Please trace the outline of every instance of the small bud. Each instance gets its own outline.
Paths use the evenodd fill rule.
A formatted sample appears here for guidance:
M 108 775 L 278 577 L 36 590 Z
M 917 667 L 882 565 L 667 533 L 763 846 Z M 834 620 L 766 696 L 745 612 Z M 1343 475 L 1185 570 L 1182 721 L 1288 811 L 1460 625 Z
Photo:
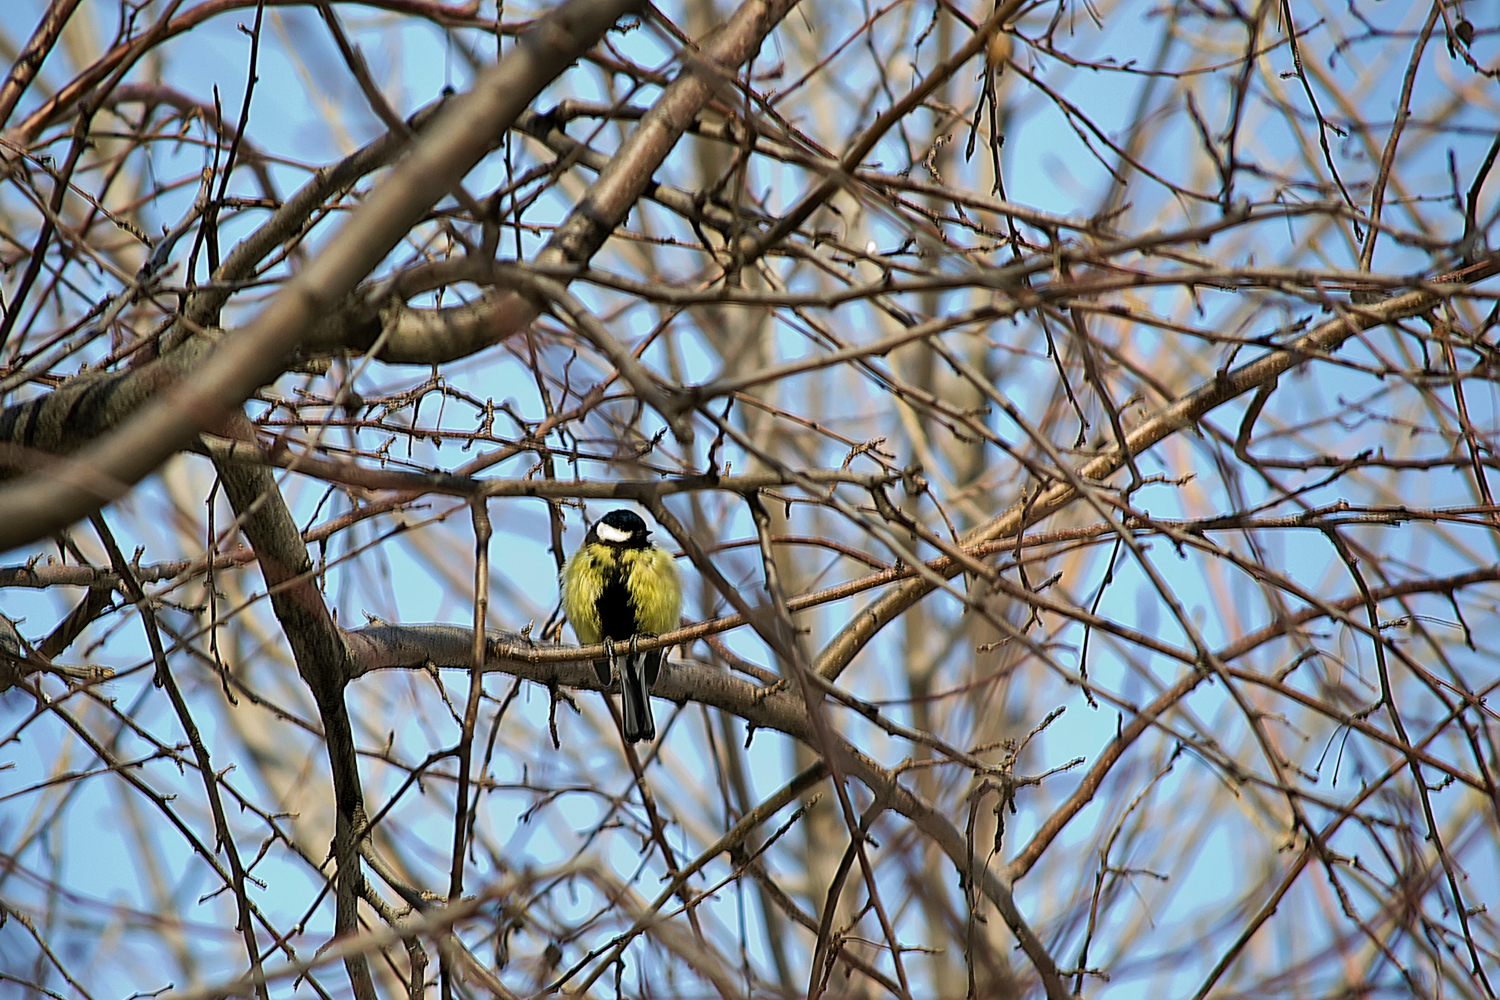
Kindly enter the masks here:
M 998 30 L 988 41 L 986 47 L 986 65 L 989 70 L 997 72 L 1003 71 L 1005 64 L 1013 54 L 1014 46 L 1012 36 L 1002 30 Z

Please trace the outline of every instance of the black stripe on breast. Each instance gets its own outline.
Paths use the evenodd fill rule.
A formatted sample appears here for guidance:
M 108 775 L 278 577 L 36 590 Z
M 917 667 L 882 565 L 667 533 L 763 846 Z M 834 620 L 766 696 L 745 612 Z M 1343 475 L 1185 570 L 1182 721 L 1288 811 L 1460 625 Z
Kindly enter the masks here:
M 614 640 L 626 640 L 636 633 L 636 616 L 634 606 L 625 583 L 623 569 L 617 561 L 604 568 L 605 582 L 595 606 L 599 614 L 601 635 Z

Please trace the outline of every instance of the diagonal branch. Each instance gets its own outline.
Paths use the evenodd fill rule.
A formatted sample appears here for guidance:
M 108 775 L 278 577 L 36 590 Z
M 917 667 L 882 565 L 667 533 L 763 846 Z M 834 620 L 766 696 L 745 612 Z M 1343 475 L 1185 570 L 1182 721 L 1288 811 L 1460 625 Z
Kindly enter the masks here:
M 1365 306 L 1350 306 L 1335 318 L 1299 337 L 1286 347 L 1277 349 L 1206 382 L 1164 407 L 1127 434 L 1126 449 L 1111 448 L 1077 468 L 1078 479 L 1101 482 L 1126 465 L 1128 460 L 1181 430 L 1192 427 L 1208 413 L 1243 394 L 1271 382 L 1308 358 L 1330 354 L 1360 332 L 1420 314 L 1442 300 L 1451 284 L 1469 285 L 1500 273 L 1500 254 L 1493 254 L 1476 264 L 1432 279 L 1414 290 Z M 835 679 L 874 635 L 934 588 L 928 580 L 912 579 L 877 599 L 827 643 L 818 659 L 817 670 L 826 677 Z M 1049 517 L 1078 498 L 1078 493 L 1067 481 L 1053 481 L 1036 496 L 1014 504 L 998 516 L 962 535 L 959 545 L 970 546 L 996 538 L 1014 536 L 1020 529 Z M 959 574 L 959 566 L 946 570 L 949 579 Z
M 202 432 L 218 426 L 252 393 L 284 371 L 289 355 L 318 317 L 331 310 L 375 267 L 437 201 L 451 191 L 532 100 L 622 15 L 637 7 L 635 0 L 573 0 L 540 21 L 503 60 L 482 74 L 474 89 L 446 106 L 421 141 L 307 267 L 284 286 L 248 326 L 219 346 L 202 366 L 155 397 L 127 423 L 82 449 L 76 456 L 0 489 L 0 548 L 11 548 L 68 524 L 119 497 L 124 486 L 133 485 Z

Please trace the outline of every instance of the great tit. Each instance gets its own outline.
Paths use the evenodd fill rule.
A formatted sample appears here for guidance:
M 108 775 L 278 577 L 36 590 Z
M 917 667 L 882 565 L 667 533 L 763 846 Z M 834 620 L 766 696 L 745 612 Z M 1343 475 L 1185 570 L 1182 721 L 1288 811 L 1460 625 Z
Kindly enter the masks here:
M 594 661 L 594 669 L 602 685 L 610 682 L 612 660 L 618 669 L 622 696 L 623 736 L 629 742 L 654 739 L 655 731 L 649 701 L 649 690 L 656 681 L 665 649 L 637 654 L 636 640 L 668 632 L 678 627 L 681 603 L 681 582 L 673 558 L 649 541 L 649 530 L 641 517 L 628 509 L 610 511 L 591 526 L 581 547 L 568 558 L 560 574 L 561 603 L 581 645 L 604 643 L 609 658 Z M 622 657 L 615 653 L 613 643 L 629 641 L 629 651 Z

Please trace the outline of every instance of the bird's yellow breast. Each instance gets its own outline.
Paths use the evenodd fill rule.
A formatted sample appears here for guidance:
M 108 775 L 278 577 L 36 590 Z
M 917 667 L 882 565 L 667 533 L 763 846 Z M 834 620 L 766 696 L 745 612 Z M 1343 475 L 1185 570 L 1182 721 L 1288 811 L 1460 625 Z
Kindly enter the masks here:
M 591 645 L 604 639 L 598 604 L 600 597 L 612 583 L 623 584 L 635 619 L 635 634 L 656 635 L 676 629 L 679 621 L 681 601 L 681 582 L 675 562 L 665 551 L 655 547 L 621 549 L 602 544 L 590 544 L 580 548 L 565 562 L 560 582 L 563 610 L 581 644 Z
M 581 644 L 589 645 L 601 642 L 600 620 L 596 605 L 607 578 L 606 573 L 613 554 L 607 547 L 591 545 L 576 550 L 567 560 L 561 573 L 560 584 L 563 611 Z
M 619 555 L 626 584 L 636 614 L 637 632 L 644 635 L 658 635 L 678 628 L 681 605 L 681 582 L 675 562 L 663 549 L 653 547 L 622 550 Z

